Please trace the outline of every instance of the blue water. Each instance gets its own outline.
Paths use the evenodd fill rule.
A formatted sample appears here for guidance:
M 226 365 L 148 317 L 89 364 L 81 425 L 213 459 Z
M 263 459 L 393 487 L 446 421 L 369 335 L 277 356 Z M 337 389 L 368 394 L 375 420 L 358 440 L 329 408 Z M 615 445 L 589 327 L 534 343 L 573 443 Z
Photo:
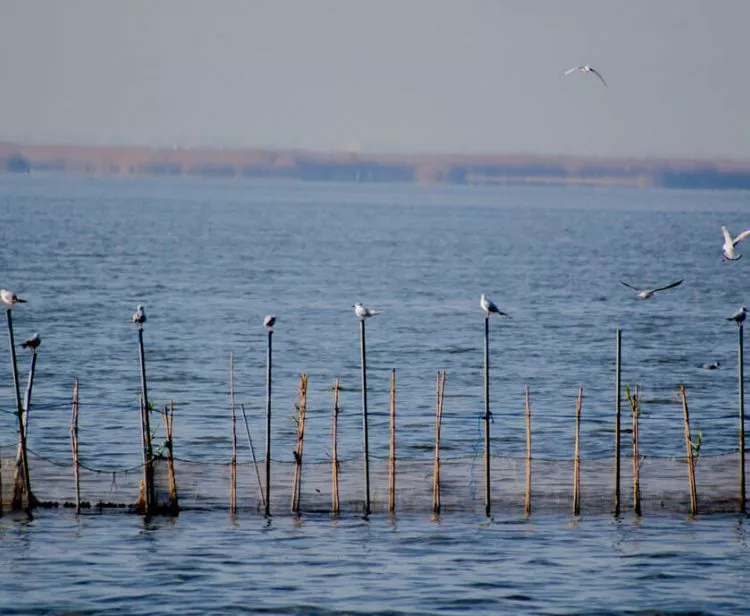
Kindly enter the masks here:
M 137 334 L 129 318 L 139 302 L 145 304 L 150 399 L 158 406 L 174 400 L 177 454 L 193 460 L 228 460 L 229 353 L 235 353 L 236 398 L 246 406 L 253 433 L 264 433 L 265 313 L 279 315 L 274 341 L 275 452 L 288 461 L 294 445 L 293 405 L 299 372 L 307 372 L 311 383 L 304 456 L 324 461 L 329 448 L 331 384 L 337 376 L 343 383 L 340 456 L 356 456 L 360 449 L 358 324 L 350 306 L 357 300 L 384 312 L 367 323 L 372 453 L 386 455 L 389 370 L 398 370 L 399 457 L 429 459 L 434 430 L 435 370 L 448 370 L 443 429 L 445 455 L 473 455 L 482 407 L 482 291 L 512 317 L 491 322 L 493 449 L 497 455 L 523 455 L 523 387 L 531 387 L 536 458 L 571 458 L 576 389 L 584 386 L 583 458 L 611 458 L 615 328 L 623 329 L 623 382 L 642 387 L 641 453 L 659 457 L 683 454 L 681 407 L 672 401 L 679 383 L 687 383 L 693 421 L 703 430 L 702 453 L 732 452 L 736 447 L 736 328 L 723 319 L 747 301 L 750 259 L 722 264 L 720 224 L 737 233 L 748 226 L 747 193 L 662 191 L 607 188 L 457 187 L 120 179 L 0 175 L 0 283 L 29 301 L 13 313 L 17 339 L 38 330 L 42 337 L 30 425 L 29 446 L 52 459 L 69 464 L 68 417 L 73 380 L 81 381 L 81 455 L 92 466 L 122 467 L 139 463 Z M 742 516 L 647 516 L 642 519 L 538 515 L 526 520 L 453 515 L 434 523 L 428 514 L 332 519 L 326 515 L 276 516 L 269 521 L 249 512 L 232 521 L 226 511 L 184 511 L 178 518 L 147 521 L 129 514 L 82 515 L 60 510 L 0 518 L 0 610 L 4 613 L 114 612 L 151 613 L 261 612 L 272 613 L 648 613 L 743 613 L 748 555 Z M 618 279 L 645 286 L 684 278 L 683 286 L 641 302 Z M 14 417 L 0 412 L 0 446 L 14 443 Z M 0 382 L 0 411 L 14 407 L 10 376 Z M 697 365 L 718 359 L 723 368 L 706 372 Z

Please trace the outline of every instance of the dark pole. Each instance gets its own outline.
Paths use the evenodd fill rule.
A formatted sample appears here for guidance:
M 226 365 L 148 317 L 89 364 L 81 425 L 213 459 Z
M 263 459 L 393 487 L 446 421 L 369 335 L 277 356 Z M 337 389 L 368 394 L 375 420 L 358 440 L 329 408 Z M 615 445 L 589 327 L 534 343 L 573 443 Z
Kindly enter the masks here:
M 364 318 L 360 318 L 361 363 L 362 399 L 363 438 L 364 458 L 365 498 L 365 504 L 364 511 L 365 515 L 369 515 L 371 511 L 370 500 L 369 456 L 368 418 L 367 401 L 366 350 L 365 323 Z
M 740 507 L 742 512 L 745 512 L 746 506 L 745 460 L 745 443 L 744 412 L 744 372 L 743 343 L 743 325 L 740 321 L 738 328 L 738 375 L 739 397 L 739 456 L 740 476 L 739 480 L 740 484 Z
M 152 464 L 153 458 L 151 441 L 150 420 L 150 408 L 148 399 L 143 334 L 143 328 L 139 325 L 138 330 L 139 355 L 142 395 L 144 439 L 144 456 L 145 460 L 144 477 L 146 492 L 146 513 L 150 514 L 155 503 L 155 496 L 153 482 L 153 468 Z
M 266 382 L 266 432 L 265 455 L 265 515 L 270 517 L 270 490 L 271 470 L 270 466 L 271 458 L 271 404 L 272 382 L 272 340 L 273 330 L 269 328 L 267 340 L 267 359 Z
M 22 454 L 22 459 L 24 479 L 24 484 L 27 496 L 27 508 L 32 509 L 32 500 L 30 479 L 28 461 L 26 435 L 24 420 L 24 414 L 21 399 L 16 356 L 13 330 L 11 309 L 9 307 L 6 311 L 11 355 L 12 369 L 13 374 L 17 409 L 17 414 Z
M 621 416 L 621 329 L 616 329 L 616 356 L 615 395 L 615 484 L 614 507 L 614 516 L 620 516 L 620 497 L 621 461 L 620 448 Z
M 490 465 L 491 458 L 490 447 L 490 404 L 489 355 L 489 312 L 485 317 L 484 348 L 484 398 L 485 414 L 484 414 L 485 428 L 485 514 L 490 517 L 491 509 L 491 498 Z

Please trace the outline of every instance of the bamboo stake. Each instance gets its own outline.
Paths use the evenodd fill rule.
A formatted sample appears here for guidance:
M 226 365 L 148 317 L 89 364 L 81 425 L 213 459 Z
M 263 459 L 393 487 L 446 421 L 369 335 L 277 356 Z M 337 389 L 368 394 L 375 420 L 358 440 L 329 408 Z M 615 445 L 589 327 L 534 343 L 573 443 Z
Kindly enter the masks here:
M 579 517 L 580 513 L 580 423 L 582 406 L 583 388 L 579 386 L 576 408 L 575 431 L 574 473 L 573 506 L 573 514 Z
M 367 385 L 366 352 L 365 319 L 360 317 L 361 368 L 362 396 L 363 445 L 365 490 L 364 515 L 367 516 L 371 513 L 370 490 L 369 459 L 368 413 L 367 404 Z
M 739 469 L 740 473 L 739 478 L 739 498 L 740 510 L 744 513 L 746 510 L 746 488 L 745 465 L 745 424 L 744 401 L 744 363 L 743 322 L 738 322 L 738 377 L 739 399 Z
M 255 470 L 259 491 L 261 503 L 265 508 L 265 499 L 259 470 L 250 431 L 243 403 L 240 406 L 242 413 L 247 437 Z
M 173 424 L 174 404 L 171 400 L 169 407 L 165 407 L 165 411 L 163 416 L 165 425 L 166 441 L 168 461 L 168 465 L 170 488 L 170 500 L 169 509 L 173 512 L 177 512 L 179 508 L 175 472 L 174 467 L 173 444 Z
M 267 359 L 266 382 L 266 432 L 265 455 L 265 515 L 270 517 L 270 494 L 271 472 L 271 419 L 272 365 L 272 344 L 273 328 L 268 328 L 267 345 Z
M 639 445 L 639 424 L 640 406 L 639 389 L 636 384 L 632 397 L 626 385 L 626 391 L 631 409 L 632 421 L 632 452 L 634 513 L 639 516 L 641 515 L 641 504 L 640 481 L 639 472 L 640 468 Z
M 233 352 L 230 352 L 230 400 L 232 427 L 232 453 L 230 473 L 230 513 L 236 513 L 236 489 L 237 467 L 237 444 L 236 421 L 235 393 L 234 390 L 234 371 Z
M 78 425 L 79 401 L 79 382 L 77 378 L 74 383 L 72 410 L 70 429 L 71 444 L 74 469 L 76 513 L 80 513 L 80 485 L 79 468 Z
M 446 378 L 446 372 L 444 369 L 442 373 L 438 370 L 437 377 L 436 414 L 436 440 L 434 462 L 433 487 L 433 514 L 439 514 L 441 509 L 440 492 L 440 447 L 441 427 L 443 407 L 445 382 Z
M 32 495 L 28 461 L 28 453 L 24 420 L 24 414 L 21 399 L 15 347 L 12 320 L 12 311 L 10 307 L 6 309 L 11 359 L 11 364 L 14 383 L 18 426 L 19 432 L 19 441 L 22 452 L 23 486 L 27 496 L 27 509 L 31 510 L 34 504 Z M 14 486 L 14 495 L 11 505 L 11 509 L 20 509 L 22 506 L 22 499 L 17 482 Z
M 392 368 L 391 377 L 390 404 L 390 440 L 389 463 L 389 513 L 395 513 L 395 497 L 396 475 L 396 380 L 396 370 Z
M 144 479 L 146 499 L 146 515 L 151 514 L 155 505 L 155 487 L 153 481 L 153 454 L 150 425 L 150 409 L 148 395 L 145 362 L 145 355 L 142 324 L 138 323 L 138 332 L 139 360 L 140 365 L 142 405 L 144 448 Z
M 332 513 L 338 514 L 340 510 L 339 483 L 339 465 L 337 449 L 338 449 L 338 416 L 340 411 L 339 404 L 339 391 L 340 383 L 337 377 L 334 384 L 333 399 L 333 416 L 332 447 Z
M 527 516 L 531 514 L 531 462 L 532 458 L 531 453 L 531 411 L 529 397 L 529 389 L 526 385 L 525 390 L 526 427 L 526 474 L 525 497 L 525 504 L 524 509 Z
M 485 427 L 484 442 L 485 450 L 484 454 L 485 462 L 485 513 L 489 518 L 491 511 L 491 487 L 490 472 L 491 468 L 490 437 L 490 381 L 489 374 L 490 370 L 489 361 L 489 312 L 485 317 L 484 348 L 484 404 L 485 410 L 484 417 Z
M 37 358 L 37 345 L 32 347 L 32 351 L 26 389 L 24 393 L 23 412 L 23 433 L 28 443 L 28 427 L 31 399 L 33 385 Z M 19 440 L 16 458 L 15 484 L 17 485 L 19 478 L 24 474 L 24 467 L 23 462 L 24 458 L 24 454 L 20 439 Z M 32 492 L 28 497 L 28 504 L 29 508 L 36 507 L 38 503 Z
M 695 467 L 689 420 L 689 415 L 685 385 L 680 385 L 680 390 L 683 406 L 684 432 L 686 444 L 686 448 L 688 467 L 688 472 L 690 495 L 690 513 L 696 515 L 698 510 L 696 484 L 695 479 Z
M 300 510 L 301 484 L 302 460 L 304 441 L 304 436 L 305 420 L 307 401 L 307 390 L 308 378 L 306 373 L 301 375 L 298 397 L 298 414 L 295 418 L 297 431 L 297 444 L 294 452 L 295 462 L 295 469 L 293 481 L 293 489 L 291 509 L 293 513 L 299 514 Z
M 621 429 L 621 329 L 616 329 L 616 353 L 615 376 L 615 483 L 614 506 L 614 516 L 620 516 L 620 501 L 621 457 L 620 453 Z

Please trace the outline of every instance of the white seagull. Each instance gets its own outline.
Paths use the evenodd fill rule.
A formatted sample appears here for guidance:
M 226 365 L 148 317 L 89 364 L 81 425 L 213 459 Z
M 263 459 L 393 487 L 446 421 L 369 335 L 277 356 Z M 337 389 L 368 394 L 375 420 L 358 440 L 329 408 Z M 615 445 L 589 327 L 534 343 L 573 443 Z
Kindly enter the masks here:
M 567 70 L 564 72 L 563 76 L 569 75 L 574 72 L 592 73 L 596 75 L 602 82 L 606 86 L 607 86 L 606 82 L 602 76 L 597 70 L 592 67 L 588 65 L 580 65 Z
M 138 305 L 135 313 L 133 314 L 132 319 L 133 323 L 138 325 L 139 327 L 143 325 L 146 321 L 146 317 L 144 307 L 143 305 Z
M 723 255 L 724 260 L 732 261 L 742 259 L 742 254 L 736 254 L 734 250 L 738 243 L 750 236 L 750 230 L 746 230 L 733 239 L 732 238 L 727 227 L 722 225 L 721 230 L 724 236 Z
M 34 333 L 33 335 L 20 345 L 24 348 L 30 348 L 34 351 L 41 343 L 41 338 L 38 333 Z
M 490 300 L 485 294 L 481 295 L 480 303 L 481 307 L 486 314 L 487 319 L 491 313 L 498 314 L 496 315 L 509 317 L 509 315 L 499 310 L 495 303 Z
M 12 307 L 17 304 L 26 302 L 26 300 L 20 298 L 13 292 L 9 290 L 5 289 L 0 289 L 0 299 L 7 305 Z
M 383 311 L 377 310 L 373 310 L 366 307 L 359 302 L 356 302 L 353 306 L 356 316 L 362 319 L 368 318 L 375 315 L 379 314 Z
M 701 364 L 699 367 L 703 369 L 710 370 L 714 370 L 719 369 L 721 364 L 718 360 L 714 362 Z
M 746 307 L 742 306 L 740 309 L 727 318 L 727 320 L 736 322 L 739 325 L 745 320 L 747 311 Z
M 651 297 L 654 293 L 679 286 L 683 281 L 683 279 L 662 286 L 650 289 L 641 289 L 621 280 L 619 282 L 625 286 L 634 290 L 638 292 L 638 298 L 643 299 L 647 299 Z
M 263 321 L 263 325 L 266 329 L 271 330 L 272 330 L 276 322 L 276 315 L 266 315 Z

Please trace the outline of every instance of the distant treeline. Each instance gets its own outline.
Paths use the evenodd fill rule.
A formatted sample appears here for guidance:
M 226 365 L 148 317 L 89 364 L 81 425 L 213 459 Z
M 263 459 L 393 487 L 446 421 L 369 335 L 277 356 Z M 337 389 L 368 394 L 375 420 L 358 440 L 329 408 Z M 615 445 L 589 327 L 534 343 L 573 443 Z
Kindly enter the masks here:
M 156 149 L 129 147 L 62 146 L 27 146 L 0 142 L 0 168 L 12 173 L 65 172 L 104 175 L 133 175 L 276 178 L 284 178 L 311 181 L 445 183 L 454 184 L 578 184 L 701 189 L 750 189 L 750 163 L 665 159 L 603 159 L 575 157 L 488 155 L 398 155 L 351 153 L 323 153 L 295 150 L 224 150 L 184 148 Z

